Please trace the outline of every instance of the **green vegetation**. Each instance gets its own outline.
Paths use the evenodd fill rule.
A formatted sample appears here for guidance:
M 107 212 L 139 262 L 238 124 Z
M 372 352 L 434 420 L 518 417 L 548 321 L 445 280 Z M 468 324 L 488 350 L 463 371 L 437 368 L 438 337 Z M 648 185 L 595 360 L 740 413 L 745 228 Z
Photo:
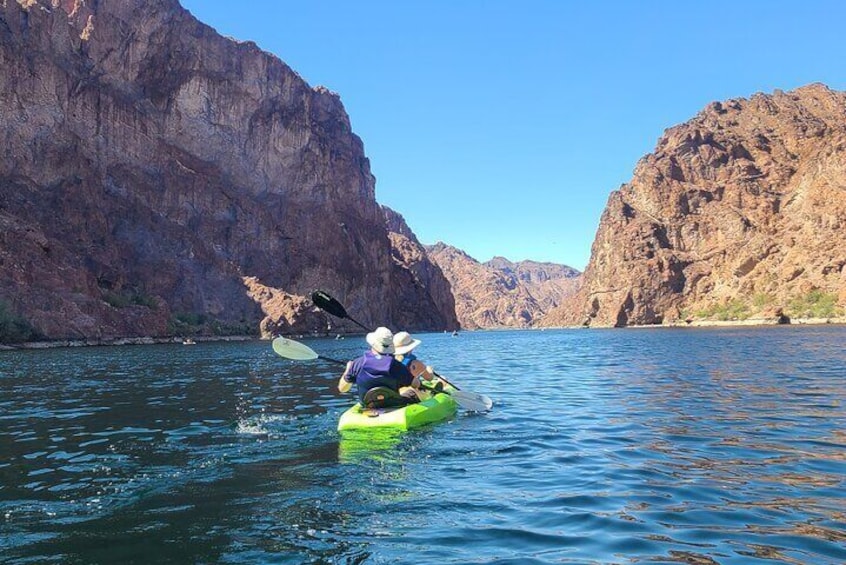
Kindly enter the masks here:
M 827 318 L 843 316 L 843 310 L 837 306 L 837 295 L 833 293 L 826 293 L 820 290 L 813 290 L 803 296 L 792 298 L 785 309 L 785 313 L 792 318 Z
M 238 322 L 226 322 L 215 319 L 201 313 L 177 313 L 172 316 L 168 323 L 168 332 L 173 335 L 186 336 L 211 335 L 218 336 L 247 335 L 257 335 L 258 329 L 256 325 L 242 319 Z
M 258 326 L 242 321 L 238 323 L 229 323 L 218 321 L 214 321 L 211 325 L 211 331 L 213 335 L 220 336 L 243 335 L 258 335 Z
M 150 309 L 156 309 L 157 305 L 155 299 L 141 292 L 134 290 L 125 290 L 120 292 L 106 291 L 103 294 L 103 299 L 111 306 L 119 309 L 128 307 L 134 305 L 144 306 Z
M 760 311 L 774 303 L 775 299 L 772 295 L 765 293 L 759 293 L 754 295 L 752 301 L 752 306 L 756 311 Z
M 18 343 L 37 340 L 44 337 L 24 319 L 12 312 L 6 303 L 0 301 L 0 343 Z
M 204 314 L 188 313 L 176 313 L 170 319 L 168 323 L 168 333 L 172 335 L 192 336 L 203 334 L 207 318 Z
M 682 311 L 682 319 L 686 319 L 690 316 L 701 319 L 725 321 L 738 320 L 745 320 L 755 315 L 763 313 L 769 308 L 780 306 L 773 295 L 766 293 L 759 293 L 749 298 L 737 298 L 693 312 L 686 310 Z M 844 309 L 837 306 L 837 295 L 833 293 L 827 293 L 820 290 L 814 290 L 802 296 L 791 299 L 783 310 L 785 315 L 791 318 L 831 318 L 844 316 Z
M 744 320 L 750 317 L 750 312 L 749 307 L 742 299 L 735 298 L 726 302 L 719 304 L 714 304 L 703 310 L 696 312 L 696 317 L 707 319 L 712 319 L 721 321 L 740 320 Z

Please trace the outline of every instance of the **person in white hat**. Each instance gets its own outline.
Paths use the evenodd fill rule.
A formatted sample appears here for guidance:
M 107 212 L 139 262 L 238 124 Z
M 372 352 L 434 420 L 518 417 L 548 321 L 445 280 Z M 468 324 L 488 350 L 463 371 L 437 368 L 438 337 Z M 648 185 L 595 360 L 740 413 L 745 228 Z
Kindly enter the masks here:
M 413 338 L 408 332 L 402 331 L 396 334 L 393 339 L 394 351 L 395 358 L 408 368 L 414 376 L 415 380 L 413 384 L 414 388 L 419 388 L 420 378 L 428 381 L 432 381 L 434 371 L 432 367 L 425 365 L 422 361 L 418 360 L 416 356 L 412 351 L 422 343 L 421 340 Z
M 368 399 L 368 392 L 377 389 L 386 393 L 392 403 L 399 404 L 416 402 L 420 399 L 411 388 L 408 393 L 403 388 L 412 386 L 414 378 L 409 369 L 394 358 L 395 349 L 393 333 L 387 327 L 380 327 L 365 336 L 370 348 L 362 356 L 348 363 L 338 383 L 338 390 L 343 393 L 349 391 L 355 383 L 360 401 L 364 407 L 373 403 Z

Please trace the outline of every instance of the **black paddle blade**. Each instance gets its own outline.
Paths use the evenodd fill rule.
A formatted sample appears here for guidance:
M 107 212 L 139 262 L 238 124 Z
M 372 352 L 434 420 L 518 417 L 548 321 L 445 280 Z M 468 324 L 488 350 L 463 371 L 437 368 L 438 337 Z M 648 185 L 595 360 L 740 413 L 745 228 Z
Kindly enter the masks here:
M 316 290 L 311 294 L 311 298 L 314 304 L 319 308 L 334 316 L 341 318 L 347 318 L 349 317 L 343 305 L 327 293 L 321 290 Z

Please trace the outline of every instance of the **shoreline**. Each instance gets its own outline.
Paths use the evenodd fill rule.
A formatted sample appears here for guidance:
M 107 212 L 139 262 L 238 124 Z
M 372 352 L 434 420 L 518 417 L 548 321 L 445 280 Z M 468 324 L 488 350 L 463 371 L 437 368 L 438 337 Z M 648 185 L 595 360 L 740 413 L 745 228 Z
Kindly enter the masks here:
M 110 346 L 139 345 L 172 344 L 193 345 L 201 343 L 222 342 L 269 341 L 273 338 L 256 335 L 232 335 L 230 336 L 210 336 L 162 337 L 140 336 L 133 337 L 74 339 L 58 339 L 8 344 L 0 343 L 0 351 L 25 350 L 37 350 L 62 348 Z M 303 339 L 321 337 L 343 337 L 356 334 L 331 332 L 326 334 L 295 333 L 285 334 L 283 336 L 293 339 Z
M 743 320 L 694 320 L 687 322 L 683 320 L 659 324 L 648 324 L 630 325 L 621 327 L 607 326 L 553 326 L 539 329 L 644 329 L 677 328 L 722 327 L 751 327 L 774 326 L 809 326 L 832 325 L 846 325 L 846 317 L 833 317 L 831 318 L 798 318 L 782 321 L 776 318 L 751 318 Z
M 27 350 L 37 350 L 62 348 L 134 345 L 174 344 L 191 345 L 212 342 L 239 342 L 272 339 L 259 336 L 236 335 L 234 336 L 194 336 L 190 338 L 195 343 L 185 343 L 188 338 L 178 337 L 153 337 L 147 336 L 115 338 L 63 339 L 16 343 L 17 344 L 0 344 L 0 351 Z M 771 318 L 754 318 L 743 320 L 694 320 L 690 322 L 680 321 L 662 324 L 640 325 L 633 325 L 617 328 L 610 326 L 560 326 L 517 328 L 490 328 L 464 329 L 460 331 L 534 330 L 539 331 L 558 329 L 639 329 L 725 327 L 790 326 L 846 325 L 846 317 L 834 318 L 799 318 L 784 322 Z M 314 336 L 296 333 L 285 336 L 297 339 L 312 337 L 331 337 L 330 335 Z
M 186 343 L 187 337 L 152 337 L 148 336 L 136 337 L 108 338 L 74 339 L 63 339 L 16 343 L 17 344 L 0 344 L 0 351 L 9 350 L 34 350 L 60 348 L 133 345 L 176 344 L 191 345 L 203 342 L 239 342 L 263 339 L 258 336 L 251 336 L 241 335 L 239 336 L 193 336 L 189 338 L 195 343 Z
M 713 320 L 694 320 L 690 322 L 681 321 L 657 325 L 649 325 L 627 326 L 633 328 L 666 327 L 678 328 L 689 327 L 743 327 L 766 326 L 787 326 L 802 325 L 806 326 L 831 325 L 846 325 L 846 318 L 837 317 L 835 318 L 799 318 L 783 321 L 776 318 L 751 318 L 744 320 L 729 320 L 725 321 Z
M 751 318 L 743 320 L 692 320 L 688 322 L 683 320 L 658 324 L 637 324 L 618 327 L 601 325 L 563 325 L 522 328 L 482 328 L 472 331 L 521 329 L 532 330 L 577 329 L 648 329 L 671 328 L 714 327 L 745 327 L 768 326 L 793 326 L 846 325 L 846 317 L 832 317 L 828 318 L 796 318 L 785 321 L 774 318 Z

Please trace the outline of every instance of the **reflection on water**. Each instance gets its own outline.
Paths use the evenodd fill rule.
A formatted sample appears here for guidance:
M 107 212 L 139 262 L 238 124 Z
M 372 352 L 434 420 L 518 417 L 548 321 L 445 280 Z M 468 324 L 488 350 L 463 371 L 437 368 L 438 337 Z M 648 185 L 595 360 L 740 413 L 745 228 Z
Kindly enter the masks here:
M 441 334 L 424 335 L 421 354 L 460 387 L 493 396 L 496 408 L 488 414 L 461 413 L 451 421 L 403 434 L 389 432 L 337 434 L 337 419 L 354 398 L 336 394 L 337 368 L 318 361 L 294 362 L 275 357 L 267 343 L 137 346 L 0 353 L 0 563 L 120 563 L 131 562 L 321 563 L 474 562 L 553 563 L 846 563 L 846 378 L 845 328 L 798 328 L 465 332 L 457 339 Z M 308 341 L 320 354 L 343 359 L 359 354 L 360 339 Z
M 403 438 L 406 434 L 401 431 L 388 428 L 372 428 L 374 429 L 351 430 L 339 433 L 338 460 L 343 463 L 354 463 L 369 459 L 394 461 L 397 457 L 398 448 Z

